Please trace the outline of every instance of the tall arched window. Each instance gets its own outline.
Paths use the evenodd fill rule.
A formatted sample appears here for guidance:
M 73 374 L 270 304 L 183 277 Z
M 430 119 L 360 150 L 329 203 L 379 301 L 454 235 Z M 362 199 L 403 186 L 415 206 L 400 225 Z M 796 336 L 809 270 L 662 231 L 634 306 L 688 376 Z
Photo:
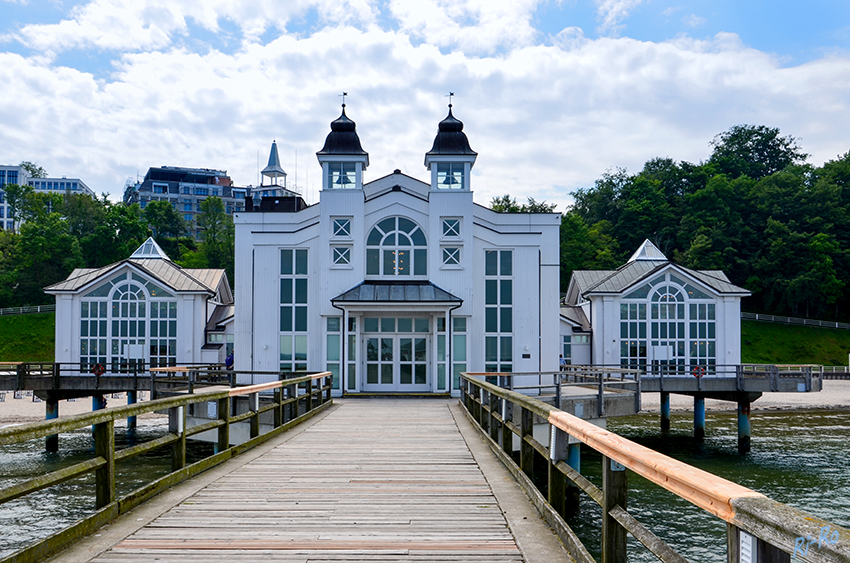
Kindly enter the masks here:
M 418 225 L 409 219 L 402 217 L 390 217 L 379 222 L 369 233 L 366 244 L 367 250 L 367 261 L 366 274 L 373 276 L 422 276 L 427 275 L 427 242 L 423 231 Z
M 709 373 L 713 373 L 716 362 L 716 305 L 713 298 L 692 284 L 673 274 L 664 274 L 624 296 L 620 306 L 620 365 L 638 368 L 648 368 L 658 371 L 683 373 L 694 366 L 700 366 Z
M 146 345 L 147 296 L 141 285 L 131 282 L 117 284 L 111 296 L 111 321 L 112 325 L 111 352 L 113 363 L 119 363 L 121 359 L 130 358 L 130 346 Z

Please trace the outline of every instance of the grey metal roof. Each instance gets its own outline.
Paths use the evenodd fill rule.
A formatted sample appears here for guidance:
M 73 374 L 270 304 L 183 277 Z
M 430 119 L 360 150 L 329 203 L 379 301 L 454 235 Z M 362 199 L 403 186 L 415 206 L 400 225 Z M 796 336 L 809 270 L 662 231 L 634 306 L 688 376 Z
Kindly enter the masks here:
M 285 177 L 287 175 L 281 165 L 277 145 L 274 139 L 271 148 L 268 164 L 261 172 L 262 175 L 268 176 L 274 178 L 281 176 Z
M 582 331 L 589 332 L 590 330 L 590 324 L 588 319 L 581 307 L 561 305 L 559 314 L 574 324 L 580 326 Z
M 220 304 L 215 306 L 214 310 L 207 323 L 206 328 L 207 331 L 215 331 L 219 325 L 223 325 L 233 320 L 235 312 L 235 308 L 233 304 L 223 305 Z
M 576 271 L 572 274 L 576 277 L 582 295 L 593 293 L 621 293 L 658 271 L 668 266 L 689 274 L 718 293 L 723 294 L 735 293 L 749 295 L 749 291 L 731 283 L 723 271 L 713 270 L 697 271 L 667 261 L 649 260 L 644 260 L 631 261 L 617 270 Z
M 75 292 L 102 277 L 104 278 L 125 264 L 132 264 L 172 290 L 177 292 L 202 293 L 215 293 L 225 274 L 223 269 L 183 269 L 168 260 L 158 259 L 126 259 L 120 262 L 97 269 L 75 269 L 66 280 L 44 288 L 47 293 L 56 293 Z
M 343 104 L 342 112 L 339 118 L 331 122 L 331 131 L 326 138 L 325 143 L 322 149 L 316 155 L 366 155 L 368 164 L 368 153 L 362 147 L 358 136 L 356 132 L 356 124 L 345 113 L 345 105 Z
M 461 299 L 440 288 L 428 281 L 365 281 L 330 300 L 336 303 L 388 302 L 453 303 L 463 303 Z

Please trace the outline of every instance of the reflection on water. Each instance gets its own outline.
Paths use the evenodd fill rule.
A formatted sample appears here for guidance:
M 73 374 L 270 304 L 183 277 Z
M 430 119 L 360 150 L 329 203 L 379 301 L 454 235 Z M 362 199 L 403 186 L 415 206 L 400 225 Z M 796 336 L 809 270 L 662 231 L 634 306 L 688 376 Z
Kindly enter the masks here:
M 700 445 L 692 440 L 692 413 L 673 414 L 670 434 L 661 436 L 657 414 L 609 419 L 609 429 L 656 450 L 756 490 L 776 500 L 817 515 L 844 527 L 850 527 L 850 473 L 847 469 L 847 446 L 850 435 L 850 411 L 794 412 L 753 413 L 752 451 L 744 456 L 737 453 L 736 415 L 707 413 L 707 439 Z M 724 563 L 726 546 L 726 523 L 631 473 L 629 477 L 629 512 L 691 561 Z M 0 505 L 0 520 L 3 524 L 0 556 L 5 556 L 94 512 L 94 479 L 91 475 Z M 44 440 L 35 440 L 21 445 L 0 447 L 0 486 L 5 486 L 93 457 L 93 441 L 89 430 L 60 435 L 60 452 L 51 454 L 44 452 Z M 116 476 L 119 497 L 170 471 L 170 447 L 117 465 Z M 598 560 L 600 549 L 601 510 L 583 494 L 580 514 L 569 522 Z M 582 455 L 582 472 L 601 487 L 601 458 L 585 446 Z M 166 434 L 166 422 L 140 421 L 135 441 L 149 440 Z M 657 561 L 648 551 L 630 538 L 630 561 Z M 189 442 L 189 463 L 211 453 L 211 445 Z M 133 445 L 135 439 L 124 431 L 115 432 L 118 448 Z
M 708 413 L 706 417 L 706 441 L 698 445 L 692 438 L 693 413 L 674 413 L 670 433 L 662 436 L 658 414 L 608 419 L 608 429 L 665 454 L 760 492 L 777 501 L 785 503 L 845 527 L 850 526 L 850 474 L 847 470 L 850 411 L 785 412 L 754 412 L 752 416 L 752 451 L 744 455 L 737 454 L 737 417 L 733 414 Z M 705 563 L 726 561 L 726 524 L 719 519 L 629 472 L 629 512 L 688 559 Z M 597 558 L 600 552 L 601 509 L 586 497 L 582 499 L 581 514 L 569 522 Z M 597 486 L 601 486 L 601 458 L 585 446 L 582 455 L 582 470 Z M 648 551 L 630 537 L 630 561 L 658 561 Z
M 95 512 L 94 473 L 87 475 L 0 505 L 0 520 L 3 524 L 3 532 L 0 536 L 0 557 L 4 557 L 54 533 Z M 89 429 L 60 434 L 58 453 L 45 453 L 44 438 L 10 446 L 0 446 L 0 487 L 4 487 L 90 459 L 94 456 L 94 443 Z M 171 468 L 171 448 L 166 446 L 148 454 L 116 464 L 116 494 L 120 497 L 168 473 Z M 167 420 L 140 420 L 135 434 L 119 427 L 120 421 L 116 421 L 116 448 L 120 449 L 167 434 Z M 187 462 L 192 463 L 211 453 L 211 445 L 190 442 L 187 450 Z

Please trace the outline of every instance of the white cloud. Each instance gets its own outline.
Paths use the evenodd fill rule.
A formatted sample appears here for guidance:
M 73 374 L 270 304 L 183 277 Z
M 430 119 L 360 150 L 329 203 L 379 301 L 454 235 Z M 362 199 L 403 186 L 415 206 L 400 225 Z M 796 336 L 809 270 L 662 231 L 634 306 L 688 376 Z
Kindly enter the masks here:
M 537 34 L 530 22 L 538 0 L 417 0 L 390 0 L 389 9 L 398 22 L 402 31 L 427 42 L 442 47 L 455 47 L 463 51 L 474 53 L 489 53 L 501 47 L 516 47 L 530 44 Z
M 158 51 L 126 53 L 115 60 L 115 72 L 106 80 L 41 59 L 0 52 L 0 153 L 7 162 L 37 161 L 51 173 L 80 177 L 98 192 L 110 191 L 119 198 L 125 178 L 162 164 L 226 169 L 239 185 L 256 182 L 258 153 L 262 167 L 272 138 L 276 139 L 290 180 L 309 185 L 308 199 L 316 202 L 320 175 L 315 156 L 339 111 L 339 92 L 349 91 L 348 111 L 372 160 L 366 178 L 376 178 L 397 169 L 426 180 L 423 158 L 446 111 L 446 92 L 455 91 L 455 115 L 463 121 L 472 146 L 479 154 L 473 177 L 476 202 L 487 204 L 492 197 L 508 193 L 558 203 L 561 211 L 570 201 L 568 192 L 593 183 L 606 169 L 620 165 L 636 172 L 651 158 L 662 156 L 697 162 L 708 157 L 713 136 L 738 123 L 766 124 L 798 138 L 816 165 L 847 151 L 850 90 L 850 56 L 834 56 L 796 67 L 782 68 L 776 58 L 745 46 L 735 34 L 720 34 L 707 41 L 684 37 L 660 44 L 624 38 L 587 39 L 576 29 L 565 29 L 549 46 L 529 42 L 489 55 L 441 51 L 443 39 L 412 40 L 413 31 L 332 25 L 303 36 L 283 35 L 267 44 L 246 40 L 234 54 L 169 46 Z M 172 35 L 180 28 L 180 15 L 169 24 Z M 260 17 L 258 26 L 277 25 Z
M 597 7 L 597 18 L 600 22 L 597 31 L 601 34 L 608 34 L 617 35 L 625 27 L 619 23 L 626 18 L 633 9 L 642 3 L 642 0 L 593 0 Z
M 68 18 L 54 24 L 30 24 L 24 26 L 11 37 L 49 57 L 68 50 L 93 48 L 101 50 L 129 51 L 165 49 L 171 45 L 176 37 L 188 34 L 189 20 L 213 32 L 219 31 L 219 23 L 223 20 L 233 21 L 247 38 L 255 38 L 271 27 L 284 28 L 292 19 L 302 17 L 312 9 L 317 12 L 320 25 L 334 25 L 344 21 L 366 25 L 374 23 L 376 12 L 367 0 L 295 0 L 284 2 L 272 0 L 186 0 L 179 2 L 168 0 L 93 0 L 89 3 L 73 7 Z
M 691 14 L 682 18 L 682 22 L 686 27 L 693 28 L 701 27 L 707 23 L 707 21 L 705 18 L 698 16 L 694 14 Z

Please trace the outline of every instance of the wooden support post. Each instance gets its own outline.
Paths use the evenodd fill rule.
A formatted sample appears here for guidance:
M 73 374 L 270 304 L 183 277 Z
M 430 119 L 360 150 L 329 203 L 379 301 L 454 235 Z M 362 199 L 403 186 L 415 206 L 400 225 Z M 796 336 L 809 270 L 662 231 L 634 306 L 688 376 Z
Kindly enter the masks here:
M 534 482 L 534 455 L 535 451 L 532 445 L 525 438 L 533 436 L 533 412 L 527 408 L 521 407 L 521 429 L 520 452 L 520 464 L 522 471 Z
M 59 402 L 54 393 L 48 392 L 46 401 L 45 402 L 45 420 L 51 420 L 59 418 Z M 46 436 L 46 452 L 58 452 L 59 436 L 58 434 Z
M 305 383 L 306 391 L 306 412 L 310 412 L 313 407 L 313 380 L 309 380 Z
M 105 396 L 101 394 L 97 394 L 92 396 L 92 411 L 100 410 L 107 407 L 107 402 Z M 95 425 L 92 425 L 92 431 L 94 435 L 95 429 Z
M 96 509 L 100 509 L 115 501 L 115 479 L 114 470 L 115 466 L 114 451 L 114 421 L 111 419 L 94 425 L 95 455 L 104 459 L 107 463 L 95 471 Z
M 217 401 L 217 414 L 219 419 L 224 421 L 225 423 L 218 428 L 218 439 L 216 447 L 217 453 L 227 450 L 229 447 L 229 442 L 230 438 L 229 434 L 230 426 L 230 405 L 231 399 L 228 397 Z
M 602 528 L 602 563 L 627 563 L 627 530 L 609 513 L 615 506 L 619 506 L 623 509 L 627 510 L 627 476 L 625 467 L 603 455 L 602 459 L 603 467 L 603 483 Z
M 662 391 L 660 394 L 660 404 L 661 418 L 660 423 L 662 432 L 669 432 L 671 423 L 670 402 L 670 393 Z
M 129 405 L 136 404 L 138 399 L 138 395 L 137 391 L 133 390 L 127 392 L 127 404 Z M 131 416 L 127 418 L 127 424 L 128 430 L 135 430 L 137 427 L 137 416 Z
M 289 415 L 288 420 L 290 421 L 298 417 L 298 386 L 294 384 L 287 386 L 287 392 L 288 398 L 293 399 L 293 401 L 289 403 Z
M 283 388 L 278 388 L 274 390 L 274 397 L 275 407 L 273 411 L 273 424 L 274 428 L 280 427 L 283 423 L 283 415 L 284 417 L 282 402 L 284 393 L 283 392 Z
M 498 420 L 496 417 L 499 413 L 499 408 L 503 400 L 496 396 L 490 394 L 490 400 L 489 398 L 490 408 L 488 424 L 490 436 L 497 444 L 499 440 L 499 427 Z
M 694 396 L 694 438 L 699 442 L 703 441 L 705 437 L 705 399 L 701 396 Z
M 186 409 L 182 406 L 170 408 L 168 412 L 169 420 L 169 432 L 177 434 L 179 439 L 172 444 L 172 471 L 176 471 L 185 467 L 186 461 L 186 450 L 185 415 Z
M 739 453 L 746 453 L 750 451 L 751 443 L 751 430 L 750 415 L 751 405 L 749 401 L 745 399 L 738 401 L 737 415 L 738 439 L 738 449 Z
M 249 410 L 255 414 L 249 419 L 250 423 L 250 437 L 254 438 L 260 435 L 259 406 L 259 393 L 252 393 L 248 395 Z
M 568 443 L 568 434 L 553 425 L 550 425 L 550 460 L 548 466 L 548 501 L 555 511 L 563 517 L 565 514 L 566 507 L 565 503 L 566 497 L 566 478 L 562 472 L 556 468 L 556 464 L 567 459 Z
M 487 407 L 489 406 L 489 392 L 481 388 L 479 393 L 481 404 L 479 421 L 479 424 L 486 434 L 488 433 L 489 427 L 489 423 L 490 419 Z

